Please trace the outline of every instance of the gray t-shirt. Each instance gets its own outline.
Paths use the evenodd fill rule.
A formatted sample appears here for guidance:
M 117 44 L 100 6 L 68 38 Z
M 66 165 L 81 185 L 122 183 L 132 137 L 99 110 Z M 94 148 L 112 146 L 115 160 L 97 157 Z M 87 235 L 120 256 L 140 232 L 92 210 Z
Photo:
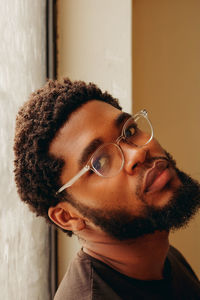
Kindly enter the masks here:
M 67 272 L 62 281 L 53 300 L 134 300 L 132 299 L 165 300 L 173 299 L 180 300 L 200 300 L 200 282 L 182 255 L 174 248 L 170 246 L 164 268 L 164 279 L 160 280 L 140 280 L 128 277 L 118 272 L 102 262 L 88 255 L 81 250 L 70 265 Z

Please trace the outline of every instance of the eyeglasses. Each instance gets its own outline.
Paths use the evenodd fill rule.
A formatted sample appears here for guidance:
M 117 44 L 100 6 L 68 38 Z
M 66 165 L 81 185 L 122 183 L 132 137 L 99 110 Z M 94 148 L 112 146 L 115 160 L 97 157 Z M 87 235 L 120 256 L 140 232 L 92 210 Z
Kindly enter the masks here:
M 88 162 L 77 174 L 61 187 L 57 192 L 57 194 L 62 192 L 65 189 L 71 186 L 83 175 L 90 170 L 92 170 L 101 177 L 112 177 L 117 175 L 122 169 L 124 165 L 124 155 L 121 148 L 119 144 L 122 140 L 127 143 L 135 147 L 142 147 L 148 144 L 152 140 L 153 136 L 153 128 L 149 119 L 148 118 L 148 114 L 146 110 L 142 110 L 136 114 L 128 119 L 123 126 L 121 134 L 116 140 L 115 143 L 106 143 L 100 146 L 93 154 L 90 158 Z

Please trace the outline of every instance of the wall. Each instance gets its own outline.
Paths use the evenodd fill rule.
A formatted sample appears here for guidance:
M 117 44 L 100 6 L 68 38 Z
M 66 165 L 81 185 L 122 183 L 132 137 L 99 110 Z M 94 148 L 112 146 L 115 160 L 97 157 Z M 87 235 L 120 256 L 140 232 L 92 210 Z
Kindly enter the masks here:
M 131 32 L 131 0 L 127 0 L 123 1 L 119 0 L 58 0 L 58 77 L 68 76 L 72 79 L 83 80 L 87 82 L 92 81 L 99 85 L 103 90 L 107 90 L 114 96 L 120 99 L 120 102 L 125 110 L 130 112 L 132 108 L 131 93 Z M 59 232 L 58 242 L 59 268 L 59 282 L 64 274 L 69 260 L 73 255 L 78 247 L 78 243 L 66 237 L 63 233 Z
M 50 300 L 49 287 L 49 229 L 44 220 L 33 215 L 25 204 L 21 202 L 17 194 L 13 175 L 13 143 L 15 122 L 16 114 L 19 108 L 27 99 L 30 93 L 44 84 L 46 77 L 46 46 L 45 1 L 38 0 L 34 1 L 20 0 L 21 1 L 5 0 L 0 0 L 0 38 L 1 42 L 0 53 L 0 138 L 1 142 L 0 153 L 0 193 L 1 197 L 0 208 L 0 298 L 7 300 L 13 299 L 22 300 L 26 299 L 31 300 Z
M 199 114 L 200 110 L 200 61 L 199 57 L 200 49 L 200 20 L 199 16 L 200 8 L 200 1 L 196 0 L 171 0 L 167 1 L 153 0 L 133 0 L 133 110 L 136 111 L 145 107 L 150 113 L 151 119 L 155 128 L 155 133 L 157 138 L 166 149 L 173 154 L 177 161 L 178 166 L 190 174 L 196 179 L 200 180 L 200 138 L 199 134 L 200 122 Z M 200 277 L 200 218 L 199 213 L 190 224 L 188 228 L 177 232 L 171 236 L 171 242 L 183 253 L 199 276 Z

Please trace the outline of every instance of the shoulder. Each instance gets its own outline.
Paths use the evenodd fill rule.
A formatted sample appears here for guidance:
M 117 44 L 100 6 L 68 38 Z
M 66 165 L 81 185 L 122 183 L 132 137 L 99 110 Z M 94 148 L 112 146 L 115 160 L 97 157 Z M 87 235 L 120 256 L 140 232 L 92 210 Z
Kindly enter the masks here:
M 168 254 L 168 257 L 171 263 L 172 267 L 176 268 L 180 268 L 182 270 L 187 270 L 187 272 L 193 276 L 194 276 L 194 278 L 198 280 L 198 279 L 196 275 L 191 267 L 187 261 L 184 257 L 175 247 L 171 246 L 170 246 Z
M 121 299 L 117 294 L 110 283 L 114 271 L 109 267 L 100 261 L 92 257 L 85 253 L 81 250 L 77 255 L 70 265 L 55 295 L 54 300 L 78 300 L 76 299 L 85 300 L 117 300 Z
M 75 258 L 71 263 L 69 266 L 67 271 L 61 283 L 60 284 L 58 289 L 54 298 L 54 300 L 66 300 L 64 299 L 71 300 L 75 300 L 79 299 L 84 300 L 91 300 L 92 298 L 91 292 L 92 278 L 92 267 L 91 262 L 88 256 L 84 255 L 85 254 L 81 251 L 80 251 Z
M 168 255 L 168 257 L 171 267 L 171 273 L 172 287 L 175 297 L 173 298 L 178 299 L 200 299 L 200 283 L 196 275 L 189 264 L 184 257 L 178 250 L 173 247 L 170 247 Z

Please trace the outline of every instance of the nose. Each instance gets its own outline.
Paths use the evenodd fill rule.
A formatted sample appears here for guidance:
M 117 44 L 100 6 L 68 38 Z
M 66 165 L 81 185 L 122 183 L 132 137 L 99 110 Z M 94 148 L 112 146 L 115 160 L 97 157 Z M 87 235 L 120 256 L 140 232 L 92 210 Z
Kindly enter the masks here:
M 135 167 L 139 165 L 144 163 L 147 158 L 149 151 L 148 147 L 146 146 L 139 147 L 127 144 L 128 143 L 121 143 L 120 146 L 123 152 L 125 161 L 124 164 L 124 170 L 130 175 L 132 175 L 134 172 Z

